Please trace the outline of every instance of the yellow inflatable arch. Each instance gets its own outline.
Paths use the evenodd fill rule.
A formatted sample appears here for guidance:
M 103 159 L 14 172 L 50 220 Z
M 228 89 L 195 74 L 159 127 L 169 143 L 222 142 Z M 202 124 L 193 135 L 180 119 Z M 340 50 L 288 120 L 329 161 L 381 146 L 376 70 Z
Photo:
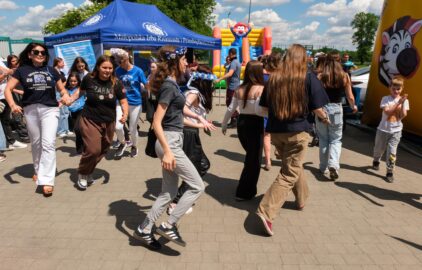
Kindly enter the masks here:
M 421 118 L 422 112 L 422 9 L 422 1 L 418 0 L 385 0 L 375 43 L 370 75 L 362 122 L 369 125 L 377 125 L 381 117 L 381 110 L 379 106 L 382 96 L 390 95 L 388 87 L 393 75 L 402 75 L 405 79 L 405 84 L 403 93 L 407 93 L 409 97 L 410 110 L 407 117 L 404 120 L 404 130 L 417 135 L 422 136 L 422 122 Z

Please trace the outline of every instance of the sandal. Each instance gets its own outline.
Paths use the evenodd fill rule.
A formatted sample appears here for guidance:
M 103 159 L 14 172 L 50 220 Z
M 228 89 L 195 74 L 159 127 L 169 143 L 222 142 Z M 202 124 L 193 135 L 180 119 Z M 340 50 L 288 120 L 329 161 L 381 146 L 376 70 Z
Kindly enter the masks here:
M 52 196 L 53 194 L 54 186 L 52 186 L 44 185 L 42 189 L 43 193 L 44 196 L 47 197 Z

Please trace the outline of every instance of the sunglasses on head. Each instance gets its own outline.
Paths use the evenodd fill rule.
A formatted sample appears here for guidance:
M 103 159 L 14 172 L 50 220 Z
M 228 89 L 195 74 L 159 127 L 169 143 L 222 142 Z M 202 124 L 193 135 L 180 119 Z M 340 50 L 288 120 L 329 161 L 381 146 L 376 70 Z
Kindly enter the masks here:
M 172 59 L 176 59 L 177 56 L 181 57 L 182 56 L 186 54 L 187 50 L 187 48 L 185 47 L 179 47 L 173 52 L 166 52 L 166 57 L 168 60 Z
M 31 52 L 32 54 L 37 56 L 41 54 L 41 56 L 46 56 L 46 51 L 42 50 L 44 51 L 36 50 L 32 50 Z

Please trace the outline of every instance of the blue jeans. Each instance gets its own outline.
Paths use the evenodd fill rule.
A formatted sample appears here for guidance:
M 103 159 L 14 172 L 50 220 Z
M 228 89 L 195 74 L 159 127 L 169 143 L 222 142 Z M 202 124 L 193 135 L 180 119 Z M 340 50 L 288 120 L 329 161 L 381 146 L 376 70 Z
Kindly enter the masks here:
M 67 106 L 64 105 L 60 107 L 60 114 L 58 127 L 57 132 L 57 134 L 67 133 L 69 131 L 69 127 L 68 118 L 70 114 L 70 112 Z
M 325 172 L 326 169 L 332 167 L 338 170 L 340 167 L 339 163 L 340 159 L 342 142 L 341 141 L 342 137 L 343 119 L 343 111 L 341 103 L 330 103 L 324 106 L 324 110 L 327 113 L 331 123 L 330 125 L 325 124 L 316 117 L 316 127 L 319 139 L 319 151 L 320 163 L 319 168 L 321 172 Z
M 0 152 L 4 150 L 6 150 L 6 139 L 3 129 L 2 125 L 0 123 Z

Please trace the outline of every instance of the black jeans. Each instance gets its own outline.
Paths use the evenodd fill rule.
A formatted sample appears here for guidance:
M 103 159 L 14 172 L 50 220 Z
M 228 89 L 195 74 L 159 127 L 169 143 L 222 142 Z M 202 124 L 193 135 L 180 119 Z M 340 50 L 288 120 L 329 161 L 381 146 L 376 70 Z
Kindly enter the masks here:
M 69 128 L 71 131 L 72 129 L 75 134 L 75 139 L 76 149 L 77 153 L 81 154 L 83 150 L 83 141 L 79 125 L 79 120 L 82 110 L 78 110 L 80 111 L 72 112 L 71 113 L 71 125 L 70 123 Z
M 264 121 L 262 117 L 254 115 L 239 114 L 237 129 L 239 139 L 242 146 L 246 153 L 244 165 L 236 192 L 236 197 L 244 199 L 251 199 L 257 194 L 257 183 L 259 178 L 262 155 L 263 145 Z
M 5 107 L 3 111 L 0 115 L 0 120 L 5 134 L 7 147 L 15 142 L 15 139 L 13 135 L 12 130 L 11 123 L 12 125 L 11 113 L 11 109 L 5 99 L 1 99 L 3 100 L 0 100 L 2 102 L 5 104 Z

